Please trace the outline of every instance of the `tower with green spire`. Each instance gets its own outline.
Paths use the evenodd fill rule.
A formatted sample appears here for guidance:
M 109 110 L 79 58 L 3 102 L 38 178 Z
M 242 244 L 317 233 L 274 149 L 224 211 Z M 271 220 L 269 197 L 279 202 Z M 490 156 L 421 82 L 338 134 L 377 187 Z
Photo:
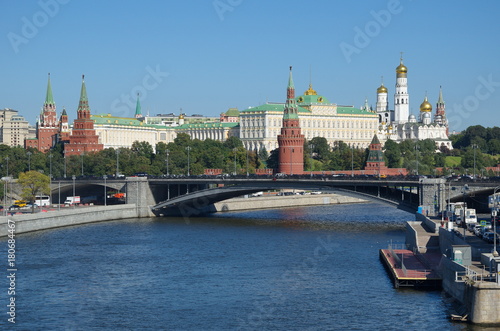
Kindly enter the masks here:
M 141 118 L 143 117 L 141 112 L 141 108 L 139 96 L 139 93 L 137 93 L 137 101 L 136 105 L 135 118 Z
M 47 89 L 45 101 L 42 108 L 39 119 L 37 122 L 36 134 L 37 136 L 37 149 L 44 152 L 50 149 L 53 145 L 56 140 L 54 136 L 57 136 L 59 126 L 58 124 L 56 110 L 56 105 L 54 101 L 51 84 L 50 74 L 49 72 L 48 77 Z
M 76 155 L 80 155 L 91 152 L 97 152 L 103 149 L 103 144 L 99 144 L 99 138 L 94 128 L 94 121 L 91 117 L 84 77 L 82 74 L 82 83 L 79 103 L 77 111 L 77 117 L 74 121 L 72 133 L 69 137 L 69 142 L 65 144 L 64 151 L 66 156 Z
M 304 135 L 301 134 L 301 131 L 298 114 L 298 108 L 295 97 L 295 89 L 292 74 L 292 68 L 290 65 L 289 79 L 287 89 L 287 98 L 284 109 L 281 132 L 278 136 L 279 154 L 279 165 L 278 172 L 288 174 L 303 174 L 303 155 Z

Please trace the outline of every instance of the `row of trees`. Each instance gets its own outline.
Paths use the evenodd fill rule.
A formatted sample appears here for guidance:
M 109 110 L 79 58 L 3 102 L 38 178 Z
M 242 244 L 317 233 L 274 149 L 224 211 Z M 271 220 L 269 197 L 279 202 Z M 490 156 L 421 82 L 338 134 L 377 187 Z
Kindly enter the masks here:
M 95 176 L 112 175 L 118 173 L 129 175 L 137 173 L 147 173 L 153 175 L 169 174 L 174 175 L 188 174 L 195 175 L 202 174 L 206 168 L 222 169 L 224 173 L 254 173 L 257 168 L 278 168 L 278 151 L 274 150 L 269 153 L 263 148 L 257 151 L 246 151 L 240 139 L 232 136 L 224 142 L 207 139 L 203 141 L 192 139 L 186 134 L 179 134 L 174 141 L 168 144 L 160 142 L 154 148 L 149 143 L 136 141 L 130 148 L 106 149 L 96 153 L 64 157 L 62 144 L 57 146 L 47 153 L 43 153 L 36 150 L 0 145 L 0 176 L 10 176 L 17 178 L 19 174 L 30 170 L 34 170 L 53 178 L 59 178 L 77 176 Z M 467 168 L 471 174 L 474 164 L 478 174 L 482 168 L 496 165 L 499 161 L 472 142 L 478 142 L 477 135 L 472 134 L 478 127 L 471 127 L 457 140 L 463 144 L 468 138 L 471 143 L 453 151 L 435 152 L 435 144 L 432 140 L 416 141 L 409 140 L 399 143 L 389 140 L 385 143 L 384 150 L 387 165 L 392 168 L 405 168 L 412 172 L 433 175 L 435 167 L 446 167 L 446 156 L 458 155 L 462 158 L 454 172 L 464 173 Z M 304 143 L 304 171 L 314 171 L 363 169 L 368 155 L 368 150 L 352 148 L 342 141 L 337 142 L 330 148 L 326 139 L 321 137 L 316 137 Z M 485 132 L 498 132 L 494 128 Z

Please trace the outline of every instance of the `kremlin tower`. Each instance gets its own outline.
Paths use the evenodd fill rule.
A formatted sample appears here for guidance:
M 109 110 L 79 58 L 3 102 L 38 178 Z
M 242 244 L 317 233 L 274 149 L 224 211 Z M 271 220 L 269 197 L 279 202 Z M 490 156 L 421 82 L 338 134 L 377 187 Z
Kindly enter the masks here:
M 39 151 L 44 152 L 50 149 L 55 143 L 55 137 L 58 132 L 58 124 L 56 110 L 56 105 L 53 99 L 50 77 L 50 72 L 48 75 L 48 83 L 47 87 L 46 98 L 39 119 L 37 123 L 37 145 L 36 147 Z M 34 145 L 29 147 L 35 147 Z
M 69 143 L 65 144 L 64 149 L 65 156 L 76 155 L 80 155 L 84 153 L 101 151 L 103 149 L 103 145 L 98 142 L 99 138 L 94 129 L 94 122 L 91 118 L 90 109 L 87 96 L 86 88 L 83 74 L 82 77 L 81 95 L 77 112 L 77 117 L 74 121 L 72 133 L 69 137 Z
M 292 175 L 303 173 L 303 157 L 304 135 L 302 135 L 298 116 L 298 107 L 295 98 L 295 90 L 292 75 L 292 68 L 290 65 L 290 70 L 287 91 L 287 99 L 285 105 L 282 123 L 281 133 L 278 137 L 279 153 L 279 167 L 278 172 Z

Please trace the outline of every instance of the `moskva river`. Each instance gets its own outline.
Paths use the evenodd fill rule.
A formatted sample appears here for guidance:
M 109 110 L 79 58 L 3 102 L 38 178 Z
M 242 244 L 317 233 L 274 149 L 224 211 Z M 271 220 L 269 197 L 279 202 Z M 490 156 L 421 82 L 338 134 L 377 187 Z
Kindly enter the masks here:
M 475 327 L 452 323 L 448 318 L 452 304 L 442 291 L 395 290 L 378 256 L 379 249 L 387 246 L 388 242 L 404 242 L 403 222 L 414 219 L 414 215 L 380 204 L 342 205 L 226 213 L 200 218 L 157 218 L 116 221 L 16 235 L 16 325 L 8 323 L 8 279 L 3 276 L 1 329 L 14 328 L 21 330 L 256 330 L 467 330 Z M 7 239 L 3 238 L 0 243 L 3 247 L 4 272 L 7 276 Z

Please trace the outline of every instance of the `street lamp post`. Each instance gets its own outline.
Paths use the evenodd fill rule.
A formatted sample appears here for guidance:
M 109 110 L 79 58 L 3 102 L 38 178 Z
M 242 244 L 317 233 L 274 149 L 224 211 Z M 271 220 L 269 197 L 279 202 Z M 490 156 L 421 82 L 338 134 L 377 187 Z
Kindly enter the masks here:
M 104 205 L 107 206 L 107 188 L 106 184 L 107 176 L 105 175 L 103 176 L 104 182 Z
M 415 149 L 416 165 L 416 175 L 418 176 L 419 173 L 418 168 L 419 164 L 418 159 L 418 152 L 419 148 L 418 144 L 415 145 Z
M 248 150 L 246 150 L 246 176 L 249 177 L 248 162 Z
M 237 172 L 236 157 L 236 153 L 238 149 L 235 147 L 234 149 L 233 147 L 234 157 L 234 176 L 236 176 Z
M 315 144 L 309 144 L 309 146 L 311 153 L 311 165 L 310 163 L 311 170 L 310 168 L 311 173 L 310 175 L 312 179 L 313 175 L 313 151 L 315 146 L 313 145 Z
M 476 176 L 476 151 L 478 147 L 478 145 L 476 144 L 472 144 L 471 148 L 472 147 L 474 151 L 474 168 L 473 177 L 475 180 Z
M 354 165 L 353 160 L 353 154 L 354 146 L 352 142 L 352 136 L 351 139 L 351 177 L 354 177 L 354 173 L 353 166 Z
M 84 154 L 82 151 L 81 158 L 81 175 L 83 178 L 84 174 Z
M 7 157 L 9 156 L 5 157 L 6 163 L 6 167 L 7 165 L 6 170 L 6 177 L 9 177 L 9 157 Z
M 497 257 L 500 255 L 499 254 L 496 247 L 497 234 L 496 227 L 496 218 L 498 211 L 498 202 L 495 196 L 496 192 L 500 189 L 500 186 L 496 186 L 494 190 L 493 197 L 494 198 L 493 205 L 494 208 L 492 212 L 493 220 L 494 234 L 493 243 L 494 243 L 492 255 L 495 257 Z
M 49 178 L 52 179 L 52 160 L 53 154 L 49 153 Z
M 191 147 L 189 146 L 187 146 L 186 149 L 188 153 L 188 160 L 187 175 L 189 178 L 190 174 L 190 153 Z
M 119 153 L 120 153 L 119 149 L 116 149 L 115 154 L 116 152 L 116 178 L 118 178 L 119 172 Z
M 32 170 L 31 169 L 31 157 L 32 153 L 29 151 L 26 153 L 28 157 L 28 171 Z
M 461 218 L 462 225 L 464 229 L 463 231 L 464 241 L 466 241 L 466 229 L 465 220 L 466 208 L 466 204 L 465 199 L 466 193 L 469 189 L 468 185 L 466 184 L 465 184 L 462 190 L 463 196 L 463 206 L 462 211 L 463 209 L 463 215 Z
M 9 187 L 8 187 L 10 183 L 9 170 L 9 157 L 7 157 L 9 156 L 5 157 L 6 163 L 6 167 L 7 165 L 6 169 L 7 173 L 6 174 L 7 181 L 6 183 L 7 187 L 7 191 L 6 198 L 7 196 L 9 191 Z M 9 201 L 12 202 L 12 201 L 13 200 Z M 6 207 L 5 205 L 4 207 Z M 7 203 L 6 204 L 7 206 Z
M 74 200 L 75 194 L 75 184 L 76 176 L 74 175 L 72 175 L 73 187 L 73 208 L 75 208 L 75 204 Z
M 67 169 L 66 154 L 64 150 L 63 149 L 64 165 L 64 178 L 66 178 L 67 174 Z
M 167 148 L 166 153 L 166 173 L 168 177 L 169 175 L 169 154 L 170 152 Z

